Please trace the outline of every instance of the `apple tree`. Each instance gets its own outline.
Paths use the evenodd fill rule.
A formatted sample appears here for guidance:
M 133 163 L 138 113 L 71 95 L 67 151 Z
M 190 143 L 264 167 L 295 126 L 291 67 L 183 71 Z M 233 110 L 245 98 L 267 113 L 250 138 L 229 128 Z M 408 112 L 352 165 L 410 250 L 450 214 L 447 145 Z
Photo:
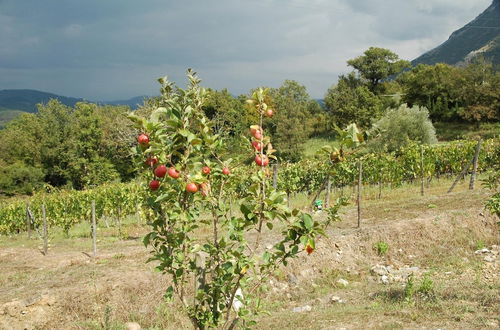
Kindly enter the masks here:
M 238 326 L 246 328 L 255 324 L 254 317 L 260 311 L 261 284 L 278 268 L 300 253 L 313 253 L 315 246 L 315 238 L 324 232 L 327 221 L 314 220 L 311 216 L 296 209 L 291 211 L 286 205 L 285 193 L 275 190 L 270 183 L 271 174 L 267 166 L 274 153 L 269 137 L 262 128 L 263 115 L 270 113 L 271 105 L 267 89 L 257 89 L 246 105 L 258 114 L 259 122 L 251 126 L 252 143 L 248 143 L 248 153 L 254 160 L 256 165 L 253 170 L 244 174 L 250 183 L 238 202 L 240 212 L 230 213 L 230 198 L 234 198 L 230 190 L 234 182 L 241 178 L 232 172 L 239 166 L 230 159 L 223 159 L 219 156 L 226 146 L 224 140 L 212 130 L 212 124 L 206 117 L 202 110 L 208 91 L 198 86 L 200 81 L 194 72 L 188 69 L 189 86 L 185 89 L 175 87 L 166 77 L 160 79 L 162 96 L 158 107 L 148 119 L 130 116 L 140 130 L 137 147 L 137 166 L 142 169 L 144 205 L 150 212 L 151 232 L 144 237 L 144 243 L 152 249 L 151 261 L 157 262 L 157 269 L 171 277 L 171 285 L 166 289 L 165 298 L 179 300 L 195 328 L 201 329 L 217 327 L 228 329 Z M 264 237 L 267 243 L 272 242 L 272 248 L 262 248 Z

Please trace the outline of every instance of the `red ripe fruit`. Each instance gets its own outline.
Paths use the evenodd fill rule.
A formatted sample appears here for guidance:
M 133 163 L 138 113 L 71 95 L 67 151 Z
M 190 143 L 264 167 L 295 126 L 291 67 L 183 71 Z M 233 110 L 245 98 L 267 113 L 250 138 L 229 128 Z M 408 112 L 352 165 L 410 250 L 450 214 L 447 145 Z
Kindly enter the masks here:
M 153 167 L 158 161 L 159 160 L 155 157 L 148 157 L 145 162 L 146 165 L 150 167 Z
M 229 175 L 230 173 L 230 172 L 229 168 L 225 167 L 224 169 L 223 167 L 222 173 L 225 175 Z
M 198 191 L 198 187 L 194 182 L 193 184 L 192 182 L 187 184 L 185 189 L 187 190 L 185 191 L 192 193 L 196 193 Z
M 149 183 L 149 187 L 152 191 L 156 191 L 160 186 L 160 182 L 157 180 L 153 180 Z
M 167 172 L 170 177 L 174 179 L 176 179 L 180 177 L 180 173 L 173 167 L 170 167 Z
M 149 136 L 143 133 L 139 135 L 137 139 L 139 144 L 145 146 L 149 144 L 150 140 L 149 141 Z
M 262 155 L 258 154 L 260 155 L 256 155 L 255 159 L 255 163 L 259 166 L 267 166 L 269 164 L 269 160 L 266 155 Z
M 309 256 L 314 250 L 314 248 L 309 245 L 307 245 L 305 251 L 306 249 L 306 251 L 308 254 Z
M 159 166 L 155 168 L 154 172 L 155 176 L 162 178 L 166 175 L 167 171 L 167 169 L 165 165 L 159 165 Z
M 251 143 L 253 147 L 256 151 L 261 151 L 262 149 L 262 142 L 256 141 L 252 141 L 252 143 Z
M 208 166 L 204 166 L 202 169 L 202 173 L 206 175 L 210 174 L 211 170 Z
M 261 130 L 256 130 L 255 133 L 253 133 L 254 138 L 258 140 L 262 140 L 263 137 L 262 132 Z
M 273 110 L 271 109 L 267 109 L 265 113 L 266 116 L 268 117 L 272 117 L 273 115 Z

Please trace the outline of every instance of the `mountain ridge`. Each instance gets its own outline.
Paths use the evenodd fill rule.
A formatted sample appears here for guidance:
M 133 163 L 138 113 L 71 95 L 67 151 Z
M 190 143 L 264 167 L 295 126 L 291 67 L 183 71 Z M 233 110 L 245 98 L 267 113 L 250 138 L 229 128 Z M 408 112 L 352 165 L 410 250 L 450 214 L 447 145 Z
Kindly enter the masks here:
M 62 103 L 68 106 L 73 107 L 78 102 L 87 102 L 105 105 L 124 105 L 128 106 L 133 110 L 137 109 L 138 105 L 142 104 L 144 99 L 150 96 L 137 96 L 126 100 L 104 101 L 93 101 L 80 98 L 71 97 L 58 95 L 53 93 L 30 89 L 5 89 L 0 91 L 0 111 L 15 110 L 32 113 L 38 112 L 37 111 L 36 105 L 40 103 L 46 103 L 51 99 L 57 99 Z
M 494 0 L 488 8 L 487 8 L 473 20 L 468 23 L 461 28 L 451 33 L 450 37 L 440 45 L 421 55 L 412 61 L 413 66 L 422 63 L 432 65 L 438 63 L 446 63 L 452 65 L 462 65 L 469 62 L 480 55 L 493 62 L 494 66 L 500 64 L 500 0 Z

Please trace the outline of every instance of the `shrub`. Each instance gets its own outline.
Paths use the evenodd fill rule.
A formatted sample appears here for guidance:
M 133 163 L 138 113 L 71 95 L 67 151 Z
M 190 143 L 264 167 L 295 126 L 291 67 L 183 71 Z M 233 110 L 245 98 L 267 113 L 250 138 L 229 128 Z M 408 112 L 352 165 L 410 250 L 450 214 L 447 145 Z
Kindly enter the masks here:
M 43 171 L 39 168 L 28 166 L 21 162 L 17 162 L 0 168 L 0 194 L 10 195 L 23 194 L 31 195 L 36 190 L 42 187 L 43 183 L 44 175 Z
M 368 144 L 370 149 L 374 151 L 387 151 L 391 152 L 399 150 L 402 147 L 408 145 L 412 140 L 424 144 L 432 144 L 437 142 L 435 129 L 430 120 L 428 111 L 425 107 L 401 105 L 399 108 L 388 110 L 381 119 L 376 122 L 370 132 L 372 139 Z
M 383 241 L 378 241 L 380 242 L 375 243 L 373 248 L 377 253 L 377 254 L 381 256 L 386 254 L 388 251 L 389 247 L 388 243 L 387 243 Z

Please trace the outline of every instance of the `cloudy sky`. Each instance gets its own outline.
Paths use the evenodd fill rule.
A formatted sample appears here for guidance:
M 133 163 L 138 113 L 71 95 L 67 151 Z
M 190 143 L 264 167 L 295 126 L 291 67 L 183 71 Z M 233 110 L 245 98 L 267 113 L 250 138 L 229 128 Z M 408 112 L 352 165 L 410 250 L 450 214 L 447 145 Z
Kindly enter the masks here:
M 445 41 L 451 33 L 479 15 L 490 4 L 490 0 L 178 0 L 0 0 L 0 89 L 37 89 L 62 95 L 97 100 L 125 99 L 139 95 L 158 95 L 157 77 L 166 75 L 183 87 L 185 70 L 190 66 L 198 72 L 205 86 L 217 89 L 227 88 L 235 95 L 248 92 L 251 88 L 263 85 L 277 87 L 286 79 L 294 79 L 305 85 L 312 97 L 321 98 L 329 86 L 336 82 L 338 75 L 349 71 L 345 61 L 360 55 L 371 46 L 389 48 L 402 58 L 411 60 Z

